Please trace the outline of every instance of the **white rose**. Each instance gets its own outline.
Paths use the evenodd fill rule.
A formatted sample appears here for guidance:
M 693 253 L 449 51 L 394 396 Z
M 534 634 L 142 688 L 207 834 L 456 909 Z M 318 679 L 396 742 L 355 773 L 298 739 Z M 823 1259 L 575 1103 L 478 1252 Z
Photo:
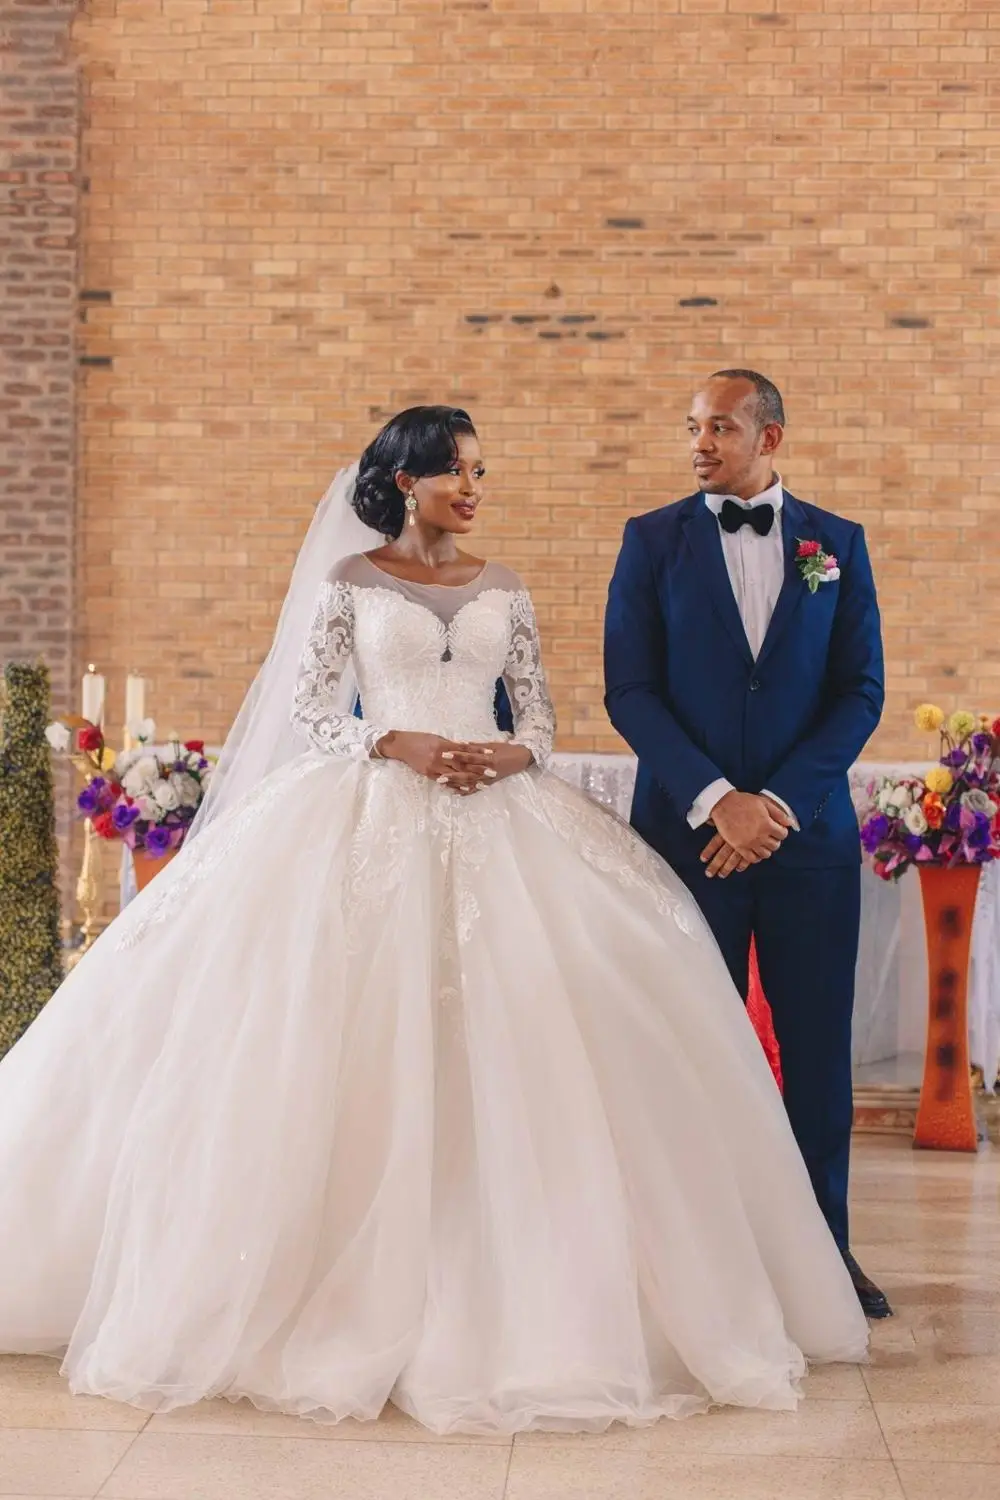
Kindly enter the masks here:
M 63 724 L 57 721 L 48 725 L 45 731 L 45 737 L 49 745 L 57 752 L 64 752 L 69 749 L 72 741 L 71 731 Z
M 130 795 L 135 797 L 150 792 L 159 779 L 159 767 L 154 757 L 142 756 L 131 768 L 126 774 L 122 783 L 125 791 Z
M 158 822 L 162 814 L 163 810 L 151 796 L 141 795 L 135 799 L 135 804 L 139 811 L 140 818 L 149 822 Z
M 962 805 L 972 812 L 981 813 L 992 817 L 996 810 L 996 805 L 986 792 L 975 788 L 967 791 L 962 795 L 961 800 Z
M 170 784 L 174 789 L 178 798 L 178 805 L 182 807 L 196 807 L 201 798 L 201 789 L 196 779 L 188 774 L 181 772 L 175 772 L 170 777 Z
M 152 792 L 153 799 L 164 812 L 176 811 L 180 805 L 180 798 L 175 788 L 169 780 L 158 781 Z
M 912 805 L 904 812 L 903 819 L 907 830 L 914 835 L 921 836 L 928 831 L 928 823 L 922 808 L 918 805 Z
M 822 574 L 822 582 L 830 582 L 839 580 L 841 573 L 839 567 L 827 570 Z
M 910 807 L 913 801 L 912 791 L 908 786 L 901 784 L 893 788 L 892 797 L 892 802 L 895 807 L 902 811 Z
M 126 775 L 138 762 L 142 757 L 143 752 L 140 750 L 122 751 L 116 758 L 114 769 L 115 778 L 123 783 Z
M 877 793 L 875 800 L 878 811 L 888 814 L 892 814 L 895 810 L 895 805 L 893 800 L 895 789 L 890 785 L 886 784 L 881 787 Z
M 155 721 L 151 718 L 146 718 L 133 729 L 134 736 L 145 744 L 149 744 L 155 740 L 156 730 L 156 726 Z

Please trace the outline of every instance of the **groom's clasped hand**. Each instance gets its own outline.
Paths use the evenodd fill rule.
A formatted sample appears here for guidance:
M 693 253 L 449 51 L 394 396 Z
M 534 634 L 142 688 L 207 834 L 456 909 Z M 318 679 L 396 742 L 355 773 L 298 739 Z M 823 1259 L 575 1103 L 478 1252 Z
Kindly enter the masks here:
M 747 793 L 731 790 L 724 795 L 713 809 L 710 820 L 716 832 L 700 855 L 708 877 L 725 878 L 734 873 L 741 873 L 751 865 L 771 857 L 780 847 L 792 825 L 786 811 L 765 795 Z

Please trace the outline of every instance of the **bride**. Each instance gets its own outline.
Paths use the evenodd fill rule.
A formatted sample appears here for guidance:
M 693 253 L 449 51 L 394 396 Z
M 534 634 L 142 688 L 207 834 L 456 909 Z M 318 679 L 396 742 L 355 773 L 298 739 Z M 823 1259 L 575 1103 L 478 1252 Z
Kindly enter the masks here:
M 193 839 L 94 945 L 0 1069 L 0 1350 L 60 1353 L 71 1389 L 162 1411 L 216 1395 L 328 1421 L 375 1418 L 388 1400 L 437 1433 L 591 1428 L 687 1415 L 720 1403 L 792 1409 L 808 1361 L 862 1360 L 868 1333 L 850 1278 L 818 1209 L 769 1068 L 706 925 L 680 880 L 624 824 L 546 770 L 555 729 L 530 598 L 512 571 L 459 550 L 482 500 L 484 469 L 470 418 L 448 407 L 423 407 L 397 415 L 327 496 L 304 546 L 272 651 L 239 717 Z M 497 678 L 507 685 L 516 732 L 500 736 L 492 714 Z

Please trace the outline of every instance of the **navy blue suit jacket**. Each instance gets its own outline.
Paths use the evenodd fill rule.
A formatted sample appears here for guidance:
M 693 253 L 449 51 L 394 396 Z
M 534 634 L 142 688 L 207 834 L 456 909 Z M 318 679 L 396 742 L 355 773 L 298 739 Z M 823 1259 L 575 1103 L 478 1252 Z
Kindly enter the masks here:
M 884 698 L 884 673 L 878 600 L 862 527 L 799 500 L 785 490 L 781 519 L 785 557 L 784 581 L 763 646 L 754 662 L 727 571 L 718 522 L 700 494 L 629 521 L 610 588 L 605 633 L 606 706 L 612 722 L 640 760 L 631 821 L 640 835 L 674 865 L 692 865 L 711 835 L 711 829 L 690 830 L 686 815 L 700 793 L 721 776 L 743 791 L 769 790 L 793 808 L 802 832 L 790 834 L 775 859 L 789 866 L 812 868 L 859 863 L 859 837 L 846 774 L 879 722 Z M 811 595 L 794 559 L 798 540 L 816 540 L 839 560 L 841 576 Z

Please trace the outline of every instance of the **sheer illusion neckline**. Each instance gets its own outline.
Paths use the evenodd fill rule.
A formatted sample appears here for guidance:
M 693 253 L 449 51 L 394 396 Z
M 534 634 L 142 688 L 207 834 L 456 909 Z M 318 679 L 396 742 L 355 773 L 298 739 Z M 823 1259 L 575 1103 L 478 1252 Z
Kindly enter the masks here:
M 489 560 L 484 561 L 483 565 L 474 577 L 463 584 L 450 585 L 446 584 L 429 583 L 405 578 L 393 574 L 377 565 L 366 553 L 360 553 L 361 558 L 370 568 L 384 577 L 409 587 L 434 589 L 457 590 L 468 589 L 481 581 L 490 565 Z

